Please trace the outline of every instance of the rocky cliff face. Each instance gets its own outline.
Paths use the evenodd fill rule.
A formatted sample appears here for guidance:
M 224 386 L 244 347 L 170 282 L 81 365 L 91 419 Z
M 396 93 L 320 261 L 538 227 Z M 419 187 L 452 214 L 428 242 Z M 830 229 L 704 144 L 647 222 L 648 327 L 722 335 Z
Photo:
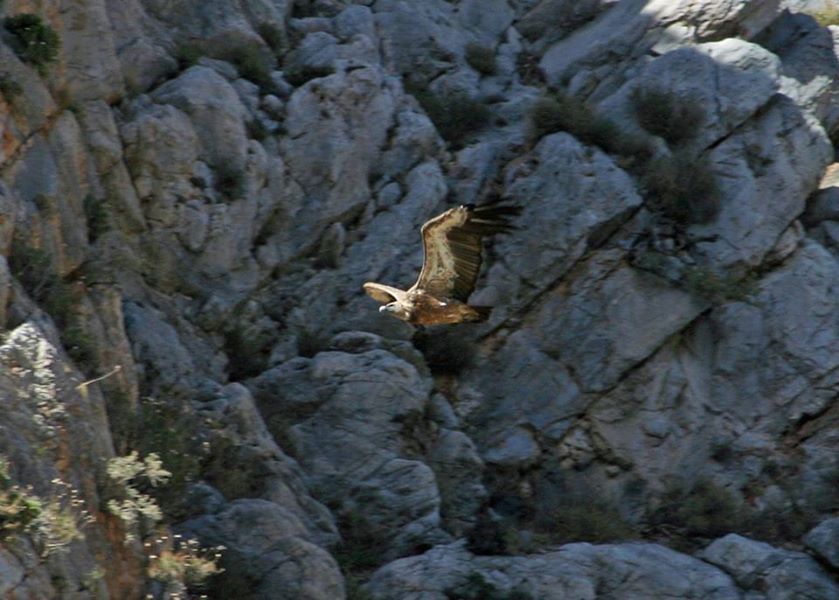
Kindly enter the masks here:
M 839 30 L 798 11 L 802 4 L 774 1 L 566 0 L 239 0 L 5 0 L 0 53 L 0 593 L 3 598 L 103 598 L 178 597 L 336 599 L 837 598 L 839 493 L 839 179 L 832 142 L 839 133 Z M 501 196 L 524 207 L 517 232 L 493 241 L 474 303 L 496 306 L 489 323 L 421 331 L 380 314 L 360 286 L 367 280 L 410 286 L 422 261 L 418 226 L 446 207 Z

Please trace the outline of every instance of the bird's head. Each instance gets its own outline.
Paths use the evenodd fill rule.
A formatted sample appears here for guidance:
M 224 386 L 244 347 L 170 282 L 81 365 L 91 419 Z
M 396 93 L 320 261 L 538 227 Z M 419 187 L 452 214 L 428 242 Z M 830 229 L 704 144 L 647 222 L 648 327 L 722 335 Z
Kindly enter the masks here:
M 378 312 L 389 314 L 401 320 L 408 321 L 410 318 L 410 313 L 400 302 L 391 302 L 380 307 Z

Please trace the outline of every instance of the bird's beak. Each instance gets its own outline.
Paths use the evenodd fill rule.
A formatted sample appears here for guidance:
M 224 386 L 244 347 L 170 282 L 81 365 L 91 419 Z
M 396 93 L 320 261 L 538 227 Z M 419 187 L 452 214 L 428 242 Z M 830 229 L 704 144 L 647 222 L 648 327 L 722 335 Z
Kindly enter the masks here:
M 379 307 L 379 312 L 386 312 L 388 309 L 387 305 L 382 305 L 384 306 Z

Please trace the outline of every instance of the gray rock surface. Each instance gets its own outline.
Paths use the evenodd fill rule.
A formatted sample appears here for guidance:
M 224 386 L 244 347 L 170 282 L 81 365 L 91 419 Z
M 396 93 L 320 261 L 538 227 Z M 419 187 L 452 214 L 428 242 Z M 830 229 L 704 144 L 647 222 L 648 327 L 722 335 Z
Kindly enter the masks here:
M 743 597 L 736 584 L 723 572 L 701 561 L 654 544 L 632 544 L 610 545 L 573 544 L 537 555 L 509 557 L 475 557 L 458 544 L 437 547 L 420 556 L 395 561 L 375 573 L 367 587 L 376 600 L 398 599 L 411 600 L 443 600 L 453 593 L 481 590 L 485 593 L 504 594 L 518 592 L 547 600 L 573 597 L 583 599 L 608 598 L 694 598 L 735 599 Z M 474 583 L 483 580 L 483 587 Z
M 74 486 L 95 520 L 46 557 L 44 531 L 0 525 L 0 595 L 7 597 L 129 598 L 187 595 L 340 599 L 370 592 L 374 598 L 491 597 L 524 592 L 536 598 L 834 598 L 837 444 L 839 225 L 833 143 L 839 125 L 837 31 L 806 15 L 817 7 L 779 0 L 589 0 L 373 0 L 241 0 L 68 0 L 40 4 L 9 0 L 3 17 L 34 10 L 61 38 L 56 62 L 36 66 L 6 27 L 0 41 L 0 452 L 10 465 L 0 484 L 0 503 L 12 485 L 31 486 L 34 495 L 59 497 L 54 479 Z M 423 262 L 419 227 L 446 207 L 498 198 L 523 206 L 517 230 L 488 241 L 474 303 L 495 307 L 489 323 L 423 331 L 380 314 L 359 285 L 371 280 L 408 288 Z M 160 531 L 127 528 L 105 507 L 122 493 L 105 474 L 109 459 L 134 452 L 159 454 L 172 482 L 150 490 L 164 515 Z M 641 154 L 648 143 L 660 161 L 674 155 L 708 165 L 719 190 L 719 211 L 700 224 L 674 217 L 656 203 L 654 165 Z M 225 572 L 200 589 L 180 576 L 146 571 L 154 540 L 178 530 L 228 548 L 221 558 Z M 679 142 L 645 132 L 633 97 L 642 89 L 657 89 L 706 113 L 696 133 Z M 561 86 L 587 107 L 560 130 L 537 138 L 531 112 L 550 86 Z M 445 125 L 466 95 L 481 123 L 460 136 Z M 584 110 L 617 123 L 609 129 Z
M 292 513 L 276 503 L 255 499 L 245 499 L 232 502 L 220 512 L 185 522 L 179 529 L 186 537 L 196 537 L 209 546 L 221 545 L 225 547 L 221 564 L 226 570 L 220 576 L 216 585 L 221 593 L 235 593 L 244 598 L 262 598 L 275 596 L 300 598 L 307 600 L 330 600 L 344 596 L 343 582 L 338 566 L 328 552 L 311 542 L 306 529 Z
M 839 587 L 818 565 L 814 560 L 805 554 L 774 548 L 768 544 L 751 540 L 735 534 L 731 534 L 714 542 L 702 552 L 703 559 L 718 566 L 730 574 L 742 588 L 763 593 L 766 598 L 784 598 L 800 594 L 815 599 L 835 598 L 839 591 Z

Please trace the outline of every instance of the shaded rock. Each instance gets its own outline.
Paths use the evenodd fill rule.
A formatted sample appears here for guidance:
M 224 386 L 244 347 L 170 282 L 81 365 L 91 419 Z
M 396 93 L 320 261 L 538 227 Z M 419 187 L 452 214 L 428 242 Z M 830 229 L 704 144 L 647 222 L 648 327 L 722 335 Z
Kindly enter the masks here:
M 410 444 L 413 422 L 420 426 L 430 390 L 430 381 L 421 375 L 413 365 L 385 350 L 377 349 L 366 350 L 361 346 L 354 353 L 331 351 L 320 352 L 311 359 L 295 359 L 266 372 L 250 382 L 270 430 L 298 460 L 306 473 L 306 481 L 316 497 L 349 519 L 365 521 L 381 547 L 378 553 L 383 559 L 399 556 L 419 546 L 438 543 L 449 538 L 440 528 L 440 498 L 431 469 L 423 463 L 406 457 L 406 446 Z
M 839 567 L 839 517 L 835 517 L 824 521 L 810 531 L 803 539 L 804 543 L 821 558 L 826 561 L 834 568 Z
M 774 548 L 768 544 L 756 541 L 734 534 L 730 534 L 714 542 L 701 552 L 702 558 L 731 574 L 740 586 L 748 590 L 754 590 L 765 594 L 767 598 L 784 598 L 800 594 L 817 600 L 835 598 L 839 591 L 839 587 L 819 566 L 812 558 L 803 553 Z
M 821 222 L 830 220 L 835 221 L 839 221 L 839 186 L 831 186 L 820 189 L 808 199 L 806 211 L 802 216 L 803 223 L 810 227 L 816 225 Z
M 654 544 L 627 544 L 613 545 L 569 544 L 559 549 L 536 555 L 508 557 L 489 557 L 475 556 L 466 551 L 462 542 L 435 548 L 420 556 L 398 560 L 378 570 L 366 587 L 376 600 L 444 600 L 454 593 L 478 592 L 486 595 L 520 593 L 546 600 L 573 598 L 584 600 L 630 598 L 648 598 L 739 599 L 741 594 L 734 582 L 723 572 L 701 561 Z
M 781 58 L 783 75 L 782 86 L 783 92 L 795 100 L 796 104 L 813 113 L 829 134 L 833 135 L 839 123 L 839 111 L 836 107 L 839 96 L 839 87 L 836 83 L 836 77 L 839 72 L 839 31 L 833 28 L 817 27 L 815 21 L 811 20 L 805 26 L 809 31 L 797 31 L 796 39 L 789 39 L 783 44 L 771 49 Z M 793 23 L 785 23 L 790 20 L 797 24 L 808 19 L 799 15 L 795 15 L 785 12 L 779 19 L 782 23 L 777 23 L 775 27 L 794 27 Z
M 487 496 L 487 492 L 482 482 L 482 478 L 485 468 L 473 441 L 464 432 L 448 429 L 440 429 L 437 438 L 428 453 L 427 460 L 435 474 L 436 484 L 440 489 L 441 503 L 440 511 L 447 529 L 456 535 L 462 535 L 465 530 L 475 522 L 475 516 Z
M 10 597 L 51 597 L 56 593 L 52 583 L 60 579 L 76 589 L 83 589 L 85 575 L 98 566 L 104 570 L 104 579 L 96 583 L 90 595 L 105 598 L 111 594 L 130 596 L 138 595 L 142 586 L 141 574 L 136 567 L 136 549 L 124 547 L 120 533 L 87 523 L 81 511 L 85 509 L 112 528 L 116 527 L 115 517 L 99 510 L 103 463 L 115 455 L 102 396 L 96 385 L 82 386 L 83 378 L 62 351 L 55 328 L 42 315 L 6 332 L 0 345 L 0 396 L 4 402 L 4 410 L 0 412 L 0 454 L 9 465 L 9 479 L 45 501 L 53 500 L 62 507 L 61 517 L 68 520 L 23 533 L 4 528 L 4 543 L 0 553 L 0 590 Z M 73 487 L 80 503 L 71 506 L 68 489 Z M 107 564 L 99 564 L 101 554 L 112 558 Z M 72 526 L 78 530 L 79 537 L 68 536 Z
M 195 408 L 210 430 L 210 453 L 205 470 L 207 480 L 230 500 L 242 498 L 259 498 L 276 503 L 295 518 L 296 522 L 305 527 L 307 539 L 323 545 L 334 543 L 338 538 L 333 519 L 327 509 L 311 497 L 303 481 L 303 474 L 298 464 L 281 450 L 271 436 L 247 388 L 239 384 L 230 384 L 221 389 L 217 399 L 199 405 Z
M 234 593 L 241 598 L 289 597 L 311 600 L 333 600 L 344 596 L 343 579 L 337 564 L 329 554 L 311 541 L 305 528 L 291 512 L 276 503 L 255 499 L 243 499 L 232 502 L 220 512 L 190 520 L 178 526 L 179 532 L 188 537 L 196 537 L 206 546 L 224 545 L 220 565 L 226 570 L 213 581 L 214 592 L 224 596 Z
M 596 17 L 600 13 L 616 4 L 615 0 L 586 0 L 582 2 L 577 2 L 566 0 L 540 0 L 517 21 L 515 26 L 525 38 L 531 41 L 539 40 L 540 44 L 550 44 L 567 35 L 577 28 Z

